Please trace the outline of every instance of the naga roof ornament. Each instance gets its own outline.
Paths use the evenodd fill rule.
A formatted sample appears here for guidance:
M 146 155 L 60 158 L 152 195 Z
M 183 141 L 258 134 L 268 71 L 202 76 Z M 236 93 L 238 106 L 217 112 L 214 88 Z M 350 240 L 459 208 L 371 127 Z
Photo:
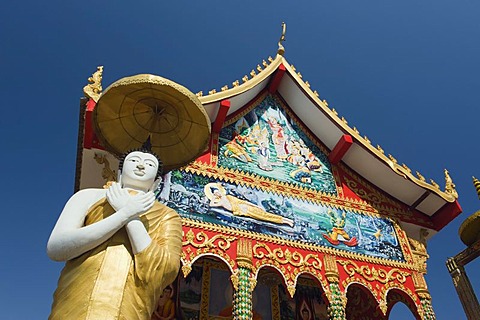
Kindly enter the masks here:
M 89 83 L 83 88 L 84 95 L 88 98 L 90 98 L 96 102 L 97 102 L 103 89 L 101 84 L 102 80 L 103 70 L 103 66 L 97 66 L 97 71 L 93 73 L 91 77 L 87 78 Z
M 452 195 L 457 199 L 458 198 L 458 194 L 455 188 L 455 185 L 452 180 L 447 169 L 444 169 L 446 185 L 445 188 L 445 192 Z

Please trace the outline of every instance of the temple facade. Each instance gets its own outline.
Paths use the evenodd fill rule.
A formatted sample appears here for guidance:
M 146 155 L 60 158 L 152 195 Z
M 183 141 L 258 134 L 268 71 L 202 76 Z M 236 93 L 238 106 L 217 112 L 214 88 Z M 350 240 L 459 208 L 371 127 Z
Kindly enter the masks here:
M 207 150 L 190 164 L 166 173 L 158 190 L 158 200 L 177 211 L 183 221 L 183 248 L 181 271 L 175 282 L 166 288 L 153 319 L 281 319 L 387 319 L 395 303 L 405 303 L 416 319 L 436 319 L 424 275 L 427 271 L 427 241 L 461 212 L 453 182 L 445 169 L 445 189 L 433 181 L 428 182 L 419 172 L 414 173 L 364 136 L 327 104 L 284 56 L 284 50 L 280 43 L 276 57 L 264 60 L 243 78 L 219 89 L 197 94 L 213 126 Z M 104 68 L 100 68 L 85 88 L 86 98 L 81 99 L 81 109 L 75 190 L 101 186 L 116 179 L 118 160 L 108 149 L 96 130 L 95 108 L 101 93 L 100 80 Z

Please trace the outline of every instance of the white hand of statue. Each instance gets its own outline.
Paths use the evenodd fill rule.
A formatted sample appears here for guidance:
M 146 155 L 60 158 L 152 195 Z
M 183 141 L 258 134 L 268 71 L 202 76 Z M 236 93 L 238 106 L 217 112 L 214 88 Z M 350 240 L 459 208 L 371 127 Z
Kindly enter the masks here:
M 130 197 L 128 190 L 122 188 L 119 183 L 113 183 L 109 188 L 106 193 L 106 197 L 109 203 L 114 209 L 116 211 L 118 211 L 127 205 L 127 203 Z
M 127 215 L 128 218 L 130 219 L 134 218 L 147 211 L 153 206 L 155 201 L 155 197 L 154 193 L 150 191 L 146 193 L 141 194 L 137 194 L 129 197 L 125 207 L 122 208 Z

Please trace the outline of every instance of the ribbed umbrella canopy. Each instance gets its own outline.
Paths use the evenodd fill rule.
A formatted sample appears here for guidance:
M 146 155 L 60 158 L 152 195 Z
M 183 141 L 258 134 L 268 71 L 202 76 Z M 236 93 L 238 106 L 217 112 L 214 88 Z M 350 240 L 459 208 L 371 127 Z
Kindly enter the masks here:
M 153 151 L 159 155 L 164 164 L 164 171 L 166 172 L 183 166 L 195 159 L 206 150 L 211 132 L 210 120 L 198 98 L 186 88 L 170 80 L 155 75 L 145 74 L 140 74 L 134 76 L 122 78 L 111 85 L 103 92 L 94 110 L 93 119 L 97 136 L 107 150 L 118 156 L 130 150 L 141 147 L 149 136 Z

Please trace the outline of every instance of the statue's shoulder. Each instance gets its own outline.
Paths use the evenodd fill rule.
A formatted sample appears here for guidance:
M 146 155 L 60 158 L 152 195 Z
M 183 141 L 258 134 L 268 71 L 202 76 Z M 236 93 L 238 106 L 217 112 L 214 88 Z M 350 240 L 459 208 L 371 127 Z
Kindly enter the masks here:
M 101 199 L 106 197 L 106 189 L 92 188 L 86 188 L 88 189 L 83 189 L 73 194 L 69 201 L 79 202 L 83 202 L 87 204 L 92 205 Z
M 103 196 L 103 198 L 106 194 L 107 189 L 99 188 L 86 188 L 88 189 L 83 189 L 76 192 L 73 196 L 77 196 L 81 197 L 86 196 Z

